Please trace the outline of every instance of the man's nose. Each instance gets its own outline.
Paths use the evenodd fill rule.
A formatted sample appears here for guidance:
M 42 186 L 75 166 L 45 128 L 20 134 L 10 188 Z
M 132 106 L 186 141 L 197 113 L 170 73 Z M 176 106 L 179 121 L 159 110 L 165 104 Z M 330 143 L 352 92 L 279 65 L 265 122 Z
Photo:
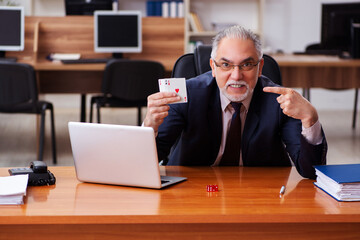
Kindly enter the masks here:
M 243 75 L 243 70 L 239 67 L 241 66 L 234 66 L 232 70 L 232 75 L 231 73 L 232 78 L 237 79 L 242 79 Z

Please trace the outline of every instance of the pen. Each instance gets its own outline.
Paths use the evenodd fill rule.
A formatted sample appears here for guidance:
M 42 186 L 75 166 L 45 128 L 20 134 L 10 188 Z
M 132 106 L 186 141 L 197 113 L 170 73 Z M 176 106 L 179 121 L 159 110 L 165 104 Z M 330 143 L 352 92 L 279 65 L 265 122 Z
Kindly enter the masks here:
M 283 195 L 285 192 L 285 186 L 283 185 L 280 190 L 280 194 Z

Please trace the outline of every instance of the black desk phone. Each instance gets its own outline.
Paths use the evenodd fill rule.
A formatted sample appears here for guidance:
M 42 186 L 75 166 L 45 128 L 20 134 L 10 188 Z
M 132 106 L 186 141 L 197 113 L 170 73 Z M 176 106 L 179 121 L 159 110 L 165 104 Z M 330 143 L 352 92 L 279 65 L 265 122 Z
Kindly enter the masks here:
M 48 170 L 47 169 L 47 164 L 42 161 L 34 161 L 30 163 L 30 167 L 28 168 L 16 168 L 10 169 L 8 170 L 11 176 L 12 175 L 28 174 L 29 176 L 28 182 L 28 186 L 36 186 L 51 185 L 55 184 L 56 180 L 55 176 Z

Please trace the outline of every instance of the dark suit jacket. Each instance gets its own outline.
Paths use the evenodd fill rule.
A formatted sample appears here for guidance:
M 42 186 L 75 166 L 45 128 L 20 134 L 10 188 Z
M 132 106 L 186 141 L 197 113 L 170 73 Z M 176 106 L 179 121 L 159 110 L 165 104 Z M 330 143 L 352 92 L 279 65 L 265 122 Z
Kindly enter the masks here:
M 264 86 L 277 86 L 267 78 L 262 76 L 258 79 L 249 108 L 243 132 L 241 147 L 244 166 L 291 166 L 291 159 L 299 172 L 303 177 L 315 178 L 315 171 L 312 165 L 325 164 L 326 160 L 327 144 L 324 136 L 322 144 L 316 146 L 309 144 L 301 134 L 302 122 L 284 115 L 276 99 L 277 94 L 262 92 Z M 216 159 L 220 147 L 222 130 L 222 114 L 218 87 L 215 79 L 211 76 L 211 71 L 186 81 L 188 98 L 188 103 L 174 104 L 170 105 L 169 115 L 160 126 L 156 140 L 159 160 L 165 159 L 169 156 L 168 165 L 205 166 L 211 166 Z

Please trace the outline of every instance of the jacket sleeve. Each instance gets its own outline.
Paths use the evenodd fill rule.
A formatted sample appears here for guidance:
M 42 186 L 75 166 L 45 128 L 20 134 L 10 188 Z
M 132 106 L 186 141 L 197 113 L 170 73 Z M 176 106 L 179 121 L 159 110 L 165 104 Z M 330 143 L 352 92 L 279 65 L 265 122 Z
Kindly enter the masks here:
M 307 142 L 307 141 L 301 133 L 301 121 L 285 116 L 282 117 L 286 119 L 282 125 L 282 138 L 285 145 L 287 151 L 296 168 L 300 175 L 306 178 L 315 179 L 316 177 L 315 172 L 314 165 L 321 165 L 326 164 L 327 144 L 324 132 L 322 131 L 323 140 L 321 144 L 315 145 Z
M 156 141 L 158 156 L 159 161 L 166 160 L 170 152 L 171 148 L 175 143 L 179 137 L 184 128 L 186 124 L 186 118 L 183 113 L 186 112 L 187 104 L 171 104 L 170 106 L 169 115 L 165 118 L 163 123 L 159 126 L 158 133 L 157 138 L 156 136 Z

